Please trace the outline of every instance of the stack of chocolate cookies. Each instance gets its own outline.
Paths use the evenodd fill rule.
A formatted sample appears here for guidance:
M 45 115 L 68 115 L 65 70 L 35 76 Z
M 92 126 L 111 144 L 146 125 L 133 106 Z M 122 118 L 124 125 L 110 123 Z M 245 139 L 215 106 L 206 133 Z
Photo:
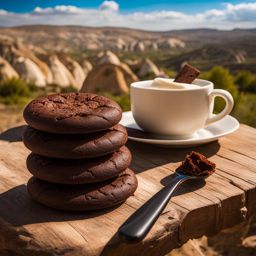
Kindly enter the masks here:
M 131 161 L 131 152 L 124 146 L 127 140 L 127 133 L 125 128 L 118 124 L 123 114 L 118 104 L 105 97 L 87 93 L 67 93 L 50 95 L 33 100 L 24 110 L 24 118 L 28 125 L 23 135 L 23 140 L 26 147 L 32 151 L 27 160 L 27 169 L 34 175 L 28 182 L 27 189 L 32 198 L 42 204 L 57 209 L 76 211 L 86 211 L 107 208 L 121 203 L 134 193 L 137 187 L 136 175 L 128 167 Z

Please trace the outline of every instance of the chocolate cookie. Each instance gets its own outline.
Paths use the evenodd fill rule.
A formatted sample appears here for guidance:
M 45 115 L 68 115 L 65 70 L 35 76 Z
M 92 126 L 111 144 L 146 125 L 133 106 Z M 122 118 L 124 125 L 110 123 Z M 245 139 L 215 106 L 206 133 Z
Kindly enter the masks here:
M 113 126 L 119 122 L 122 115 L 122 111 L 119 105 L 113 101 L 105 97 L 87 93 L 58 93 L 60 94 L 55 94 L 38 98 L 28 104 L 23 113 L 25 121 L 32 127 L 39 130 L 51 133 L 72 134 L 79 134 L 90 133 L 107 129 Z
M 109 154 L 115 151 L 125 144 L 127 140 L 127 134 L 126 129 L 119 124 L 107 130 L 91 134 L 71 135 L 55 134 L 43 132 L 34 129 L 28 126 L 23 135 L 23 141 L 26 147 L 36 154 L 48 157 L 56 158 L 73 159 L 77 159 L 92 158 Z
M 37 155 L 32 153 L 28 156 L 27 161 L 27 167 L 31 174 L 40 179 L 50 182 L 64 184 L 82 184 L 98 182 L 113 178 L 117 176 L 126 169 L 130 165 L 131 159 L 131 154 L 128 148 L 124 146 L 115 152 L 109 155 L 91 159 L 71 160 L 57 159 L 49 158 Z
M 73 211 L 88 211 L 102 209 L 114 206 L 124 201 L 135 192 L 137 185 L 137 180 L 135 174 L 129 169 L 127 169 L 116 178 L 109 181 L 87 185 L 65 185 L 50 183 L 33 177 L 28 181 L 27 188 L 28 192 L 34 200 L 44 205 L 57 209 Z

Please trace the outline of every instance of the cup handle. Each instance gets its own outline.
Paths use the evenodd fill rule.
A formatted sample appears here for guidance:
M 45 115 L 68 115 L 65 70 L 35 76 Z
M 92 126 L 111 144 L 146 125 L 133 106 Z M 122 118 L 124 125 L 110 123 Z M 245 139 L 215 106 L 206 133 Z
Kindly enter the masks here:
M 209 105 L 210 103 L 210 106 L 217 96 L 222 97 L 225 101 L 226 104 L 224 109 L 219 113 L 216 115 L 212 114 L 214 113 L 209 113 L 209 116 L 206 122 L 206 126 L 223 118 L 230 113 L 233 107 L 234 103 L 233 97 L 232 96 L 228 91 L 220 89 L 215 89 L 208 95 L 209 97 Z

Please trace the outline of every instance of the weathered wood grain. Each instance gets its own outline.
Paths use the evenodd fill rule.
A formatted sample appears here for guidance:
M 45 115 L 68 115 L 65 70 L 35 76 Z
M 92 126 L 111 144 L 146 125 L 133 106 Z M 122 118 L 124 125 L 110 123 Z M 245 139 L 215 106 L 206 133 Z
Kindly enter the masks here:
M 112 209 L 93 213 L 73 213 L 57 211 L 42 206 L 32 201 L 26 191 L 26 182 L 30 176 L 25 166 L 25 161 L 29 151 L 25 148 L 20 140 L 23 127 L 18 127 L 7 131 L 0 135 L 0 250 L 7 255 L 91 255 L 164 255 L 172 249 L 181 245 L 191 238 L 195 238 L 205 235 L 213 235 L 225 228 L 231 227 L 247 219 L 256 212 L 255 202 L 256 196 L 256 130 L 243 124 L 238 131 L 216 142 L 190 149 L 170 149 L 132 142 L 127 143 L 133 154 L 133 161 L 131 167 L 137 174 L 139 186 L 134 196 L 129 198 L 126 203 Z M 148 235 L 140 244 L 127 244 L 119 240 L 116 234 L 118 228 L 135 210 L 172 179 L 172 174 L 183 159 L 192 150 L 199 151 L 217 164 L 217 172 L 205 181 L 191 182 L 182 186 L 176 193 Z

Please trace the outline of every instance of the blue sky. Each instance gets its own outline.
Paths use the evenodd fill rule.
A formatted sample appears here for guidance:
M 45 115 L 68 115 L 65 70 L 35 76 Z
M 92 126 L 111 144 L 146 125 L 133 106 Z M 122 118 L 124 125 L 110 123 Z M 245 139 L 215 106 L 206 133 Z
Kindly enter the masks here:
M 138 1 L 130 0 L 119 0 L 115 1 L 120 5 L 120 11 L 124 12 L 143 11 L 166 10 L 171 10 L 183 12 L 188 13 L 199 12 L 215 8 L 221 8 L 225 1 L 215 0 L 193 0 L 195 1 L 187 0 L 164 0 L 142 0 Z M 76 6 L 82 8 L 96 8 L 103 2 L 100 0 L 78 0 L 74 1 L 70 0 L 0 0 L 0 8 L 9 11 L 22 13 L 23 12 L 29 12 L 33 10 L 37 6 L 45 8 L 46 7 L 53 7 L 57 5 L 69 5 Z M 245 3 L 251 1 L 230 0 L 225 2 L 227 2 L 235 4 L 243 2 Z
M 235 28 L 256 28 L 256 0 L 247 1 L 245 0 L 229 0 L 225 1 L 217 0 L 172 0 L 94 0 L 89 0 L 85 1 L 79 0 L 74 1 L 68 0 L 0 0 L 0 26 L 13 26 L 35 24 L 70 25 L 99 26 L 115 26 L 136 28 L 148 30 L 164 30 L 194 28 L 215 28 L 227 30 Z

